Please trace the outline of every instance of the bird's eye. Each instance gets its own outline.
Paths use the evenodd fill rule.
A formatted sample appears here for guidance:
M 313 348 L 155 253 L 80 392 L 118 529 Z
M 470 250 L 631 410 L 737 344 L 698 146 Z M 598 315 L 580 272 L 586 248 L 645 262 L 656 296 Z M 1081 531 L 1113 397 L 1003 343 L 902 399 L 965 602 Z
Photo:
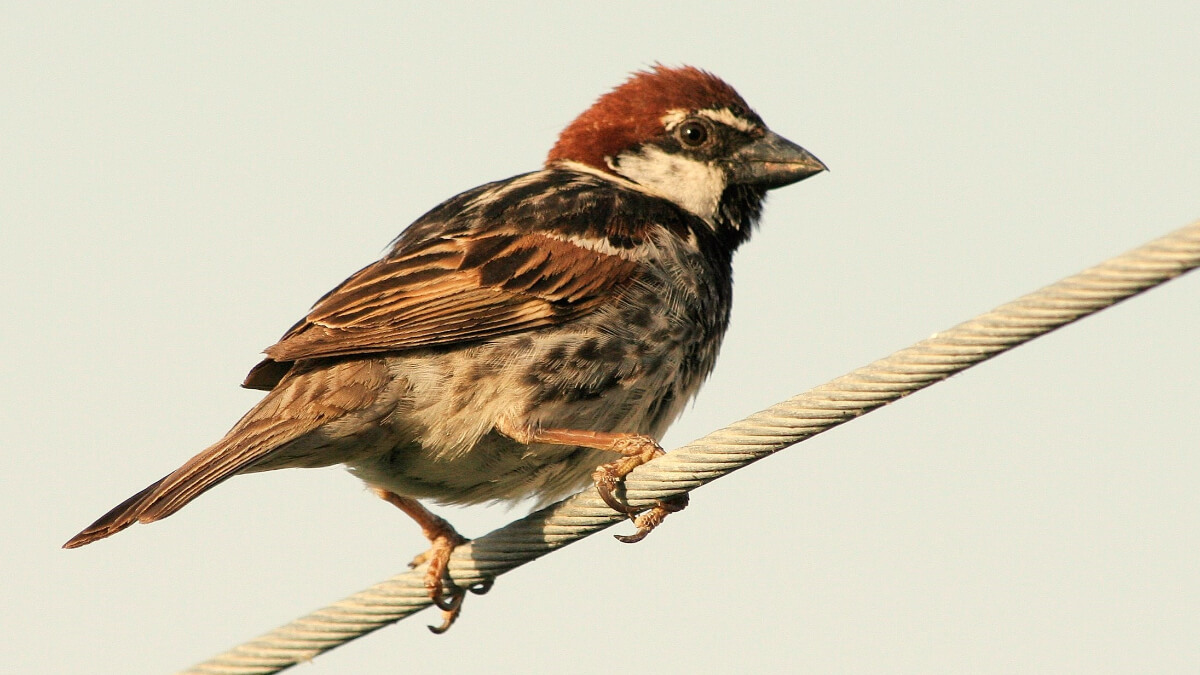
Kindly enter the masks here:
M 700 121 L 692 120 L 680 125 L 677 132 L 678 137 L 684 145 L 692 147 L 697 147 L 705 143 L 709 135 L 708 127 Z

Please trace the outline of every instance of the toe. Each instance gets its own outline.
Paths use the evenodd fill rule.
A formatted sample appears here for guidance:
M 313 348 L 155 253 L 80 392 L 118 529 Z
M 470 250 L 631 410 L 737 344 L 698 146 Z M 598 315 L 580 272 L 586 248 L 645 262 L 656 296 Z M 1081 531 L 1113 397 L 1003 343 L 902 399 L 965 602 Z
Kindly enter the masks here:
M 592 477 L 598 492 L 603 501 L 612 509 L 623 514 L 630 515 L 637 512 L 624 501 L 617 498 L 614 493 L 619 483 L 619 478 L 613 464 L 605 464 L 597 468 Z
M 637 531 L 632 535 L 613 535 L 617 540 L 626 543 L 635 543 L 639 542 L 664 521 L 668 514 L 683 510 L 689 502 L 688 492 L 683 494 L 663 500 L 656 500 L 655 506 L 637 516 L 634 520 Z
M 429 630 L 435 634 L 441 634 L 447 631 L 454 623 L 461 613 L 462 605 L 466 593 L 460 590 L 451 595 L 449 602 L 443 604 L 440 599 L 435 599 L 433 603 L 442 609 L 443 620 L 441 626 L 428 626 Z

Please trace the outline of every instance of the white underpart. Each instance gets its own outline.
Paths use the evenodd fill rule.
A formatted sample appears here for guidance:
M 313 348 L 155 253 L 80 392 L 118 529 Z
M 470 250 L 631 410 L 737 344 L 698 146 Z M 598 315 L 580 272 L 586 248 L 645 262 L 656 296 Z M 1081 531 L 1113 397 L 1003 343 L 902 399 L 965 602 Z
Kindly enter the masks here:
M 623 153 L 610 160 L 610 165 L 614 171 L 636 183 L 647 191 L 666 198 L 703 219 L 715 229 L 718 204 L 727 184 L 725 172 L 711 163 L 668 153 L 654 146 L 646 145 L 636 151 Z

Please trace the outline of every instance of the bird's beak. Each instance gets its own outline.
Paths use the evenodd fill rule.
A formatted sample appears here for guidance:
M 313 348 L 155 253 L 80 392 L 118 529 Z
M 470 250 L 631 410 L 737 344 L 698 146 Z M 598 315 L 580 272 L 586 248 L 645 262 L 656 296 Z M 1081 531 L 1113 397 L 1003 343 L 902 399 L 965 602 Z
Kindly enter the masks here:
M 766 135 L 736 151 L 729 160 L 730 182 L 736 184 L 752 184 L 768 189 L 778 188 L 797 182 L 827 169 L 826 165 L 802 147 L 768 130 Z

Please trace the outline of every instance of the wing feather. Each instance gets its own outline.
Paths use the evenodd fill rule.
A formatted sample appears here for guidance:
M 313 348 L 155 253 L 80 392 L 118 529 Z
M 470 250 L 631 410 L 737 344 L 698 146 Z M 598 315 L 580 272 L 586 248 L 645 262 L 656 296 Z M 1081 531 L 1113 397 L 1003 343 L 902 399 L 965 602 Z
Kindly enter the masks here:
M 583 316 L 614 297 L 613 291 L 635 278 L 638 263 L 620 255 L 607 253 L 547 234 L 509 231 L 485 235 L 469 233 L 421 242 L 412 250 L 396 252 L 356 273 L 320 300 L 307 316 L 265 352 L 269 358 L 250 372 L 245 386 L 270 389 L 286 370 L 285 364 L 302 359 L 323 358 L 467 343 L 562 323 Z

